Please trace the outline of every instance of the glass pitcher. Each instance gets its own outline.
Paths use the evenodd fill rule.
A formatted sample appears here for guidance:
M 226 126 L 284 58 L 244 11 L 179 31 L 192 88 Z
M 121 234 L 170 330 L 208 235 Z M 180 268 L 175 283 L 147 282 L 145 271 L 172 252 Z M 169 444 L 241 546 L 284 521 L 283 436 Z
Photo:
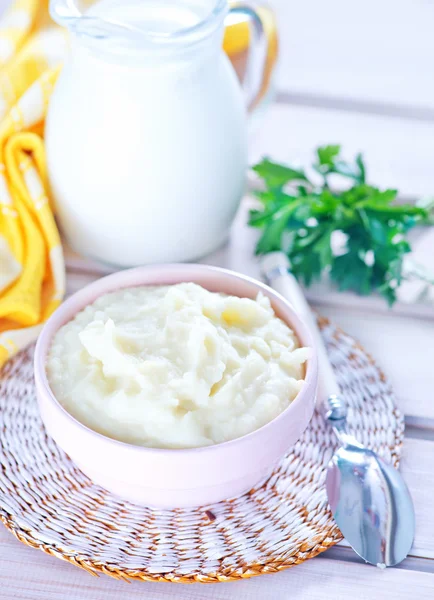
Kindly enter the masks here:
M 52 193 L 60 226 L 70 245 L 81 254 L 117 266 L 133 266 L 147 263 L 194 260 L 212 251 L 225 241 L 244 190 L 247 162 L 246 107 L 256 99 L 262 83 L 268 42 L 260 19 L 250 3 L 243 2 L 229 8 L 226 0 L 101 0 L 97 2 L 78 2 L 74 0 L 51 0 L 50 11 L 53 19 L 70 30 L 72 39 L 70 55 L 59 77 L 49 105 L 45 133 L 47 160 Z M 250 56 L 242 90 L 222 46 L 225 18 L 229 10 L 249 16 L 252 28 Z

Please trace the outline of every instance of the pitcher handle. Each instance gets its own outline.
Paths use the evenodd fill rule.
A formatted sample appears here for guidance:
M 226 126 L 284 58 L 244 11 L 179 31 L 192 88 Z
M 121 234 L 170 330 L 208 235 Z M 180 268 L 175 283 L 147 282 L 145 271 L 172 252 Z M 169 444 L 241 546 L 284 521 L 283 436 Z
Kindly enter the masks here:
M 245 96 L 247 109 L 250 109 L 257 99 L 261 91 L 264 79 L 269 49 L 269 41 L 261 18 L 252 0 L 247 0 L 238 3 L 230 7 L 229 14 L 240 14 L 249 18 L 251 35 L 246 72 L 243 83 L 243 88 Z

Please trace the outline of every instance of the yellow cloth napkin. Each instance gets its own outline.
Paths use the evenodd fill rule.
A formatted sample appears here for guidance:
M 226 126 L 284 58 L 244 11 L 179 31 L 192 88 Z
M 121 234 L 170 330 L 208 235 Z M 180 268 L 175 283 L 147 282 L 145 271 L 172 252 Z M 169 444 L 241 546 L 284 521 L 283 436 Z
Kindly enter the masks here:
M 60 303 L 65 292 L 65 268 L 60 240 L 49 201 L 45 157 L 42 135 L 45 116 L 51 91 L 66 52 L 67 36 L 61 29 L 53 25 L 48 16 L 48 0 L 15 0 L 0 21 L 0 369 L 7 359 L 36 339 L 43 323 Z M 227 28 L 223 47 L 229 55 L 240 78 L 244 76 L 250 32 L 247 23 L 238 23 Z M 266 92 L 271 70 L 277 57 L 277 38 L 273 13 L 264 7 L 262 16 L 270 41 L 270 49 L 261 97 Z
M 38 0 L 16 0 L 0 21 L 0 368 L 7 359 L 35 339 L 43 323 L 63 299 L 65 287 L 65 270 L 60 239 L 49 203 L 43 141 L 40 135 L 51 90 L 66 49 L 66 38 L 62 31 L 54 27 L 47 29 L 42 26 L 47 13 L 45 3 Z

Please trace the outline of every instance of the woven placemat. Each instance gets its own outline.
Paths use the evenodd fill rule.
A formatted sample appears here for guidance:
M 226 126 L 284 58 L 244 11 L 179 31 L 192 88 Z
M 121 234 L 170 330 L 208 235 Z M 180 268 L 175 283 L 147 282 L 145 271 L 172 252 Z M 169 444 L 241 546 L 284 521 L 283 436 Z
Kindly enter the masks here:
M 0 376 L 0 426 L 1 436 L 0 517 L 3 523 L 21 542 L 68 561 L 94 574 L 102 572 L 116 578 L 189 583 L 228 581 L 283 570 L 315 556 L 338 542 L 341 535 L 329 512 L 325 490 L 325 470 L 336 444 L 333 433 L 320 414 L 316 413 L 302 438 L 283 459 L 268 481 L 262 486 L 241 497 L 199 509 L 155 510 L 124 502 L 90 481 L 68 458 L 46 434 L 38 412 L 33 379 L 33 347 L 8 362 Z M 322 332 L 344 396 L 350 404 L 349 425 L 359 440 L 398 466 L 404 431 L 403 419 L 396 407 L 390 386 L 370 356 L 350 337 L 327 321 L 321 320 Z

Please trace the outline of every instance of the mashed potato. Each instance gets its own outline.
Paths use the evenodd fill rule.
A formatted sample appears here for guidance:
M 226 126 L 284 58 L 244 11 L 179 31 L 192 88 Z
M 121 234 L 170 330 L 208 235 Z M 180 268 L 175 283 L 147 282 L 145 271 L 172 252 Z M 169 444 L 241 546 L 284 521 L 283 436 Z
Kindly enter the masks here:
M 259 294 L 256 300 L 212 293 L 193 283 L 183 283 L 170 286 L 128 288 L 102 296 L 79 313 L 55 334 L 47 360 L 47 372 L 50 385 L 55 395 L 64 408 L 85 425 L 111 438 L 143 446 L 163 448 L 186 448 L 210 445 L 240 437 L 261 427 L 287 408 L 302 387 L 308 350 L 300 347 L 292 330 L 274 314 L 267 297 Z

